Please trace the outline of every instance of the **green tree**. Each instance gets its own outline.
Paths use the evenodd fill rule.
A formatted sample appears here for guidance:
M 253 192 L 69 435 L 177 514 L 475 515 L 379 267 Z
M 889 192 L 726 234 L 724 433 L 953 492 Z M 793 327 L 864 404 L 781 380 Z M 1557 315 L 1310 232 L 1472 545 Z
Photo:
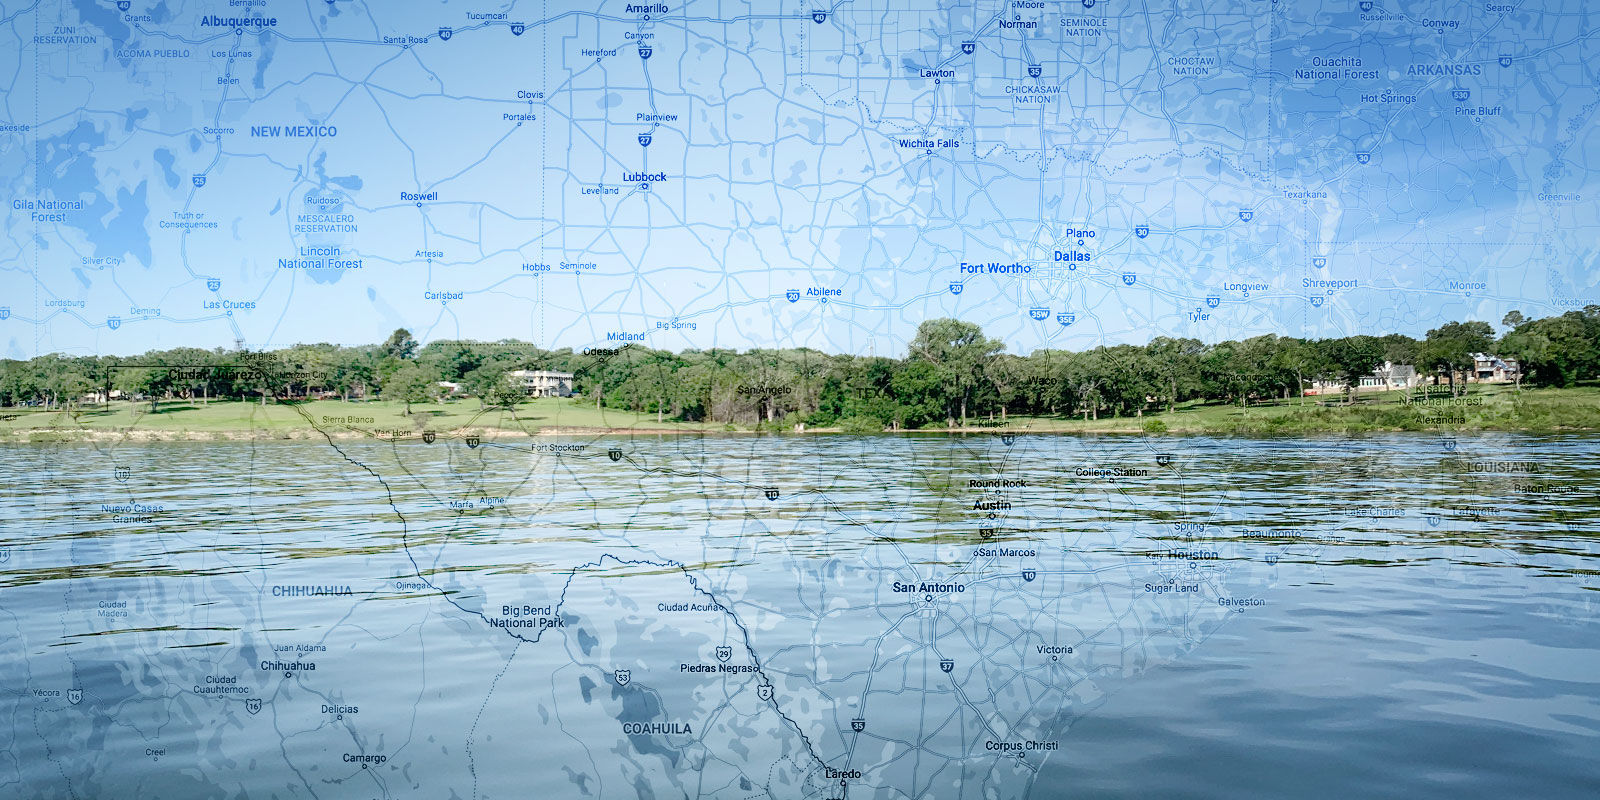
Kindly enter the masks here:
M 437 398 L 439 389 L 436 377 L 426 370 L 414 364 L 408 364 L 391 375 L 383 387 L 384 399 L 401 401 L 405 403 L 404 414 L 411 415 L 411 404 L 432 402 Z
M 403 361 L 411 359 L 417 351 L 418 344 L 408 329 L 400 328 L 394 331 L 380 347 L 380 352 L 385 357 Z
M 1198 339 L 1157 337 L 1146 348 L 1155 379 L 1160 386 L 1156 395 L 1165 400 L 1169 412 L 1175 410 L 1176 404 L 1200 392 L 1200 372 L 1201 358 L 1206 349 Z
M 1231 402 L 1237 401 L 1241 406 L 1246 405 L 1247 377 L 1241 343 L 1226 340 L 1210 348 L 1202 359 L 1201 368 L 1203 391 L 1209 398 Z
M 441 376 L 442 381 L 461 382 L 467 374 L 488 362 L 481 349 L 465 342 L 451 340 L 433 342 L 417 351 L 415 358 L 418 363 Z
M 1479 321 L 1451 322 L 1429 331 L 1419 350 L 1419 360 L 1438 372 L 1445 373 L 1453 394 L 1458 394 L 1457 373 L 1471 370 L 1474 364 L 1473 354 L 1490 349 L 1493 341 L 1493 329 L 1488 323 Z M 1465 391 L 1464 382 L 1459 387 L 1460 393 Z
M 66 359 L 62 359 L 47 381 L 46 385 L 59 404 L 63 405 L 69 412 L 75 404 L 81 404 L 81 396 L 95 390 L 96 384 L 84 371 L 80 365 Z
M 894 373 L 891 384 L 896 401 L 894 426 L 913 429 L 922 427 L 948 413 L 948 408 L 942 400 L 943 395 L 942 388 L 947 376 L 935 365 L 926 361 L 912 361 Z
M 1530 368 L 1539 369 L 1552 362 L 1550 339 L 1530 325 L 1525 325 L 1520 328 L 1509 331 L 1501 338 L 1498 350 L 1502 356 L 1515 359 L 1517 368 L 1514 374 L 1516 388 L 1520 390 L 1524 376 Z
M 1289 385 L 1300 403 L 1304 404 L 1307 377 L 1316 374 L 1319 369 L 1317 349 L 1305 340 L 1286 337 L 1279 340 L 1278 347 L 1272 357 L 1274 368 L 1284 376 L 1287 382 L 1292 375 L 1292 381 Z
M 342 399 L 348 402 L 353 394 L 365 394 L 376 378 L 376 359 L 369 349 L 345 348 L 341 347 L 333 353 L 331 360 L 331 386 L 340 392 Z
M 1007 420 L 1009 407 L 1017 401 L 1028 372 L 1026 359 L 1008 354 L 1001 354 L 988 361 L 985 376 L 988 382 L 993 388 L 1000 407 L 1000 416 L 1002 421 Z
M 1580 380 L 1595 377 L 1600 371 L 1600 311 L 1591 312 L 1570 311 L 1558 317 L 1540 319 L 1520 326 L 1507 338 L 1530 382 L 1538 386 L 1571 386 Z
M 922 322 L 910 346 L 910 360 L 930 364 L 935 368 L 939 381 L 935 385 L 925 386 L 922 390 L 933 393 L 931 397 L 917 397 L 918 403 L 937 398 L 945 404 L 947 417 L 954 417 L 958 408 L 962 427 L 966 426 L 969 403 L 986 370 L 987 365 L 1005 346 L 997 340 L 986 339 L 978 325 L 954 319 L 942 318 Z
M 1371 375 L 1383 360 L 1383 345 L 1376 337 L 1362 335 L 1320 341 L 1318 345 L 1327 374 L 1342 382 L 1345 388 L 1346 405 L 1352 401 L 1361 378 Z
M 490 361 L 479 366 L 465 374 L 460 381 L 466 392 L 477 398 L 481 407 L 487 406 L 511 408 L 523 400 L 525 396 L 520 386 L 514 384 L 507 368 L 502 362 Z
M 1385 361 L 1398 365 L 1414 365 L 1418 362 L 1421 349 L 1421 344 L 1414 338 L 1400 334 L 1390 334 L 1378 338 L 1384 350 L 1383 356 Z

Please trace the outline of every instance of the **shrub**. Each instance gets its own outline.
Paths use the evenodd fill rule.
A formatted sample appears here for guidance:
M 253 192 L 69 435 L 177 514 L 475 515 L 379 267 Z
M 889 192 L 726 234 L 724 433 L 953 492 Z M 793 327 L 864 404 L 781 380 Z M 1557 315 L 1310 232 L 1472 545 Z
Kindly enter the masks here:
M 839 420 L 837 426 L 845 433 L 877 433 L 883 431 L 886 426 L 883 421 L 875 417 L 867 416 L 851 416 Z

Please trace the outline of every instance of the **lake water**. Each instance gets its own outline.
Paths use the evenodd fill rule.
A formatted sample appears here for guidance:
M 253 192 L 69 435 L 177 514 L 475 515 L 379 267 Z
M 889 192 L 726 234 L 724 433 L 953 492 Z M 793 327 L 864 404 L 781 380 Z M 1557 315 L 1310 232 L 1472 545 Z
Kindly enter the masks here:
M 1593 797 L 1600 793 L 1600 498 L 1600 439 L 1490 434 L 1253 439 L 1032 436 L 601 437 L 495 441 L 63 444 L 0 447 L 0 797 L 753 797 L 876 798 L 1261 797 Z

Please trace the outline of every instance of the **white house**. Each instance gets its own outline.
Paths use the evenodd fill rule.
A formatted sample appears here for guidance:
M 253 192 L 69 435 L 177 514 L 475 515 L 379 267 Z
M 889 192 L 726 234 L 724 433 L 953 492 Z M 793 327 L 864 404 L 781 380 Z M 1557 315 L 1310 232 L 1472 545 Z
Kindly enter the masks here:
M 1383 365 L 1377 368 L 1371 376 L 1362 377 L 1357 390 L 1377 390 L 1384 391 L 1411 388 L 1421 383 L 1414 366 L 1409 365 L 1400 365 L 1385 361 Z
M 1414 366 L 1397 364 L 1387 361 L 1370 374 L 1361 378 L 1356 388 L 1356 392 L 1407 390 L 1423 383 Z M 1336 380 L 1330 381 L 1315 380 L 1305 394 L 1309 396 L 1345 393 L 1346 388 L 1345 382 Z
M 573 373 L 543 370 L 516 370 L 508 373 L 508 379 L 530 396 L 537 397 L 570 397 L 573 393 Z

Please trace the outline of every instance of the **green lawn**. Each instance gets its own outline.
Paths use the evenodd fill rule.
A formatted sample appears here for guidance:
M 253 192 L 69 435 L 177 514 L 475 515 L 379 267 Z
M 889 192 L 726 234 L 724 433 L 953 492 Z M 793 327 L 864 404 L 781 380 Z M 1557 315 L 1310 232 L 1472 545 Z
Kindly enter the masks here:
M 172 438 L 222 438 L 233 437 L 310 438 L 331 431 L 343 436 L 413 434 L 428 429 L 439 431 L 518 432 L 532 434 L 555 428 L 611 429 L 720 430 L 720 426 L 655 421 L 654 415 L 638 415 L 558 398 L 542 398 L 518 404 L 514 416 L 502 409 L 481 409 L 475 400 L 436 404 L 413 404 L 409 416 L 402 403 L 382 401 L 362 402 L 322 401 L 288 404 L 231 401 L 206 403 L 163 402 L 153 414 L 148 403 L 112 402 L 109 409 L 94 407 L 76 414 L 28 409 L 0 409 L 0 439 L 79 437 L 103 437 L 127 431 L 140 436 L 170 434 Z
M 1011 418 L 1009 428 L 1041 431 L 1118 432 L 1142 431 L 1158 422 L 1172 433 L 1248 433 L 1253 434 L 1403 430 L 1600 430 L 1600 386 L 1586 385 L 1568 389 L 1525 389 L 1519 393 L 1510 385 L 1470 386 L 1462 402 L 1446 401 L 1429 405 L 1405 404 L 1401 391 L 1363 394 L 1349 406 L 1336 396 L 1273 401 L 1242 408 L 1236 404 L 1197 403 L 1181 404 L 1176 410 L 1134 418 L 1102 418 L 1085 422 L 1081 417 Z
M 113 402 L 109 409 L 91 408 L 75 414 L 27 409 L 0 409 L 0 441 L 129 436 L 136 438 L 321 438 L 326 432 L 343 437 L 416 435 L 426 429 L 455 434 L 535 434 L 562 429 L 623 429 L 718 433 L 730 429 L 726 424 L 657 422 L 654 416 L 599 408 L 573 399 L 545 398 L 520 403 L 513 414 L 501 409 L 481 409 L 475 400 L 413 406 L 409 416 L 401 403 L 321 401 L 293 404 L 248 402 L 164 403 L 152 414 L 148 403 Z M 1529 389 L 1519 393 L 1509 386 L 1471 386 L 1465 403 L 1448 402 L 1424 407 L 1402 403 L 1401 392 L 1366 394 L 1348 407 L 1337 397 L 1295 399 L 1241 407 L 1237 405 L 1188 403 L 1171 412 L 1085 421 L 1081 418 L 1012 416 L 1001 426 L 987 420 L 972 420 L 971 430 L 1102 433 L 1133 432 L 1277 434 L 1402 430 L 1600 430 L 1600 384 L 1567 389 Z

